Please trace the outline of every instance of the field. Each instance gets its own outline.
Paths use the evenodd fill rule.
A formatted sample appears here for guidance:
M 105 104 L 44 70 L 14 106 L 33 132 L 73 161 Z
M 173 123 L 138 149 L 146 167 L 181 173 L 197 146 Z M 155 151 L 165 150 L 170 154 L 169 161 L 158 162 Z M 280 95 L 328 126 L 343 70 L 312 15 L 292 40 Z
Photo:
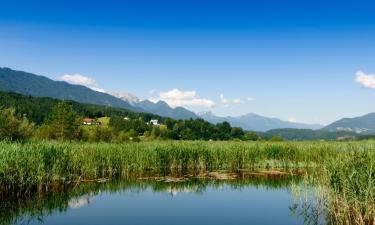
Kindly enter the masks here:
M 76 185 L 81 182 L 103 179 L 124 179 L 134 175 L 141 176 L 152 173 L 157 174 L 205 173 L 212 171 L 224 170 L 232 172 L 265 170 L 272 171 L 304 171 L 305 178 L 319 189 L 330 215 L 330 219 L 335 224 L 373 224 L 375 213 L 375 141 L 351 142 L 215 142 L 193 141 L 175 141 L 128 143 L 123 144 L 105 143 L 58 142 L 47 142 L 30 142 L 24 143 L 0 142 L 0 179 L 1 195 L 36 193 L 46 193 L 70 185 Z

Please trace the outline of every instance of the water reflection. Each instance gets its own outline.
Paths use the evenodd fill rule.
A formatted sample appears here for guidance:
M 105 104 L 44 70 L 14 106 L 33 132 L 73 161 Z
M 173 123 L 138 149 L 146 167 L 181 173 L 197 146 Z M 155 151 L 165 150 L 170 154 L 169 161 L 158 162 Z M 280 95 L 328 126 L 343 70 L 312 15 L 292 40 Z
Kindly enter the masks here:
M 83 207 L 90 204 L 93 200 L 93 196 L 94 197 L 92 194 L 88 194 L 80 197 L 75 197 L 71 198 L 68 202 L 68 207 L 74 209 Z
M 117 224 L 121 221 L 131 224 L 174 224 L 179 220 L 178 224 L 226 224 L 230 221 L 237 221 L 236 224 L 260 223 L 267 224 L 323 224 L 322 211 L 316 211 L 316 203 L 309 193 L 307 198 L 292 197 L 292 187 L 299 187 L 302 177 L 294 176 L 240 176 L 235 179 L 224 180 L 210 179 L 203 179 L 188 177 L 179 177 L 175 179 L 170 177 L 154 177 L 147 179 L 131 179 L 124 181 L 114 181 L 106 183 L 88 183 L 57 189 L 52 192 L 24 197 L 14 196 L 5 196 L 1 201 L 0 224 L 68 224 L 79 220 L 81 224 L 101 224 L 100 218 L 107 217 L 106 224 Z M 148 214 L 151 219 L 147 220 L 139 213 Z M 103 216 L 97 217 L 102 212 Z

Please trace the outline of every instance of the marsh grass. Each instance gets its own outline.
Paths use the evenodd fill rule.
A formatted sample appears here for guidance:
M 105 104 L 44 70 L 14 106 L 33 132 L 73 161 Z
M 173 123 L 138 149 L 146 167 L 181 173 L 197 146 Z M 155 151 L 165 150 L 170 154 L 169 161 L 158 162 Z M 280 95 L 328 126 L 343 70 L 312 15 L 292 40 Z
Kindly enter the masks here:
M 367 224 L 371 225 L 375 224 L 375 152 L 373 146 L 368 146 L 372 148 L 362 150 L 356 149 L 351 150 L 345 154 L 339 154 L 328 162 L 319 183 L 324 187 L 323 195 L 326 200 L 327 207 L 330 213 L 330 220 L 336 224 L 354 224 L 363 225 Z
M 102 178 L 120 178 L 125 177 L 132 173 L 140 173 L 151 171 L 166 173 L 172 172 L 226 170 L 233 171 L 241 169 L 252 170 L 258 168 L 282 168 L 286 169 L 310 167 L 322 162 L 334 151 L 330 144 L 310 143 L 266 143 L 220 142 L 184 142 L 184 141 L 129 143 L 123 144 L 105 143 L 49 142 L 32 142 L 26 143 L 0 142 L 0 186 L 2 192 L 15 191 L 26 191 L 45 190 L 54 185 L 62 185 L 83 180 L 90 180 Z
M 163 174 L 198 173 L 221 170 L 230 171 L 252 171 L 262 169 L 270 170 L 281 169 L 292 172 L 298 170 L 309 171 L 307 177 L 312 184 L 318 187 L 324 199 L 325 206 L 329 213 L 329 220 L 331 224 L 374 224 L 375 208 L 375 141 L 347 142 L 215 142 L 193 141 L 171 141 L 131 143 L 120 144 L 112 143 L 52 142 L 54 141 L 19 143 L 2 141 L 0 145 L 0 196 L 13 195 L 23 195 L 33 193 L 46 193 L 83 182 L 101 179 L 126 179 L 132 176 L 144 177 L 151 173 Z

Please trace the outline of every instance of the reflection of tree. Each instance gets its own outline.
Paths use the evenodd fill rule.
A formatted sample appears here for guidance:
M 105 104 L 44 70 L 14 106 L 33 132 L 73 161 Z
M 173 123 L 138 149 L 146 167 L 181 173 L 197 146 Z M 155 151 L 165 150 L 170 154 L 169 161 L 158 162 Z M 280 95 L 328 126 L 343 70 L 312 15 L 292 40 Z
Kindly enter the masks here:
M 299 182 L 300 177 L 293 177 L 287 176 L 269 179 L 265 177 L 250 177 L 231 180 L 198 179 L 196 178 L 184 180 L 183 182 L 166 182 L 154 180 L 137 180 L 137 179 L 122 181 L 116 181 L 105 183 L 86 183 L 67 188 L 46 193 L 32 194 L 20 198 L 18 194 L 7 196 L 1 196 L 0 207 L 0 225 L 11 224 L 27 224 L 32 219 L 40 220 L 49 215 L 59 212 L 63 212 L 71 208 L 75 208 L 82 207 L 91 203 L 94 197 L 103 191 L 111 193 L 128 192 L 139 193 L 149 188 L 154 192 L 161 192 L 170 193 L 174 195 L 180 192 L 188 192 L 202 194 L 209 188 L 220 190 L 225 186 L 233 189 L 240 190 L 246 187 L 262 187 L 268 189 L 286 189 L 290 187 L 291 183 Z

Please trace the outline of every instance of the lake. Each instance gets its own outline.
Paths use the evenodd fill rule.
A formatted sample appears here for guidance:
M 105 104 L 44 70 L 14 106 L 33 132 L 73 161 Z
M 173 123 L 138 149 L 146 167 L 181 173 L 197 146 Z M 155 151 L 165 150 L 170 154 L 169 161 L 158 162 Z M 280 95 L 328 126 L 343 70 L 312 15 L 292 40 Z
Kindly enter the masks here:
M 82 184 L 65 190 L 56 190 L 46 195 L 34 195 L 22 200 L 15 198 L 2 202 L 1 224 L 45 224 L 56 225 L 77 224 L 81 225 L 118 224 L 146 225 L 150 224 L 208 225 L 213 224 L 217 225 L 224 224 L 261 224 L 296 225 L 314 223 L 324 224 L 322 216 L 315 213 L 311 196 L 305 201 L 301 201 L 293 193 L 292 186 L 298 186 L 300 179 L 292 178 L 259 178 L 252 178 L 229 180 L 192 179 L 172 180 L 138 180 L 115 182 Z

